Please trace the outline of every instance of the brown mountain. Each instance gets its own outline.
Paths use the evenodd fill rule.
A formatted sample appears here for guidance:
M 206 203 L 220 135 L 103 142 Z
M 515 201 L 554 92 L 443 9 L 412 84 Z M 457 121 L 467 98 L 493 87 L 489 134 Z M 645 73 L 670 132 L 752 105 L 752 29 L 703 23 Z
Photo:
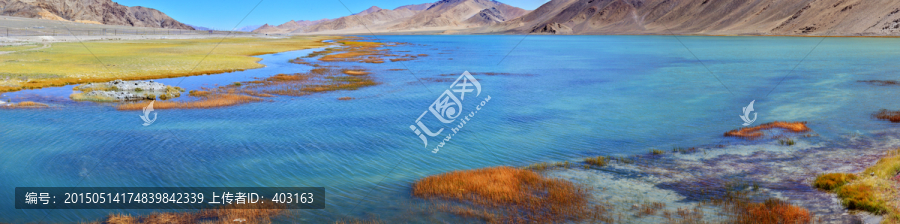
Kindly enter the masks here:
M 442 30 L 468 28 L 481 26 L 497 22 L 502 22 L 525 15 L 528 11 L 523 9 L 511 6 L 492 0 L 442 0 L 429 7 L 429 8 L 398 24 L 387 28 L 393 30 L 401 30 L 405 31 L 414 30 Z
M 476 28 L 473 32 L 539 33 L 558 34 L 688 34 L 723 35 L 741 34 L 752 35 L 900 35 L 900 1 L 892 0 L 755 0 L 686 0 L 682 1 L 660 0 L 552 0 L 524 16 L 488 27 Z
M 359 13 L 355 14 L 356 15 L 360 15 L 360 16 L 368 14 L 381 10 L 382 9 L 376 6 L 373 6 Z
M 394 10 L 403 8 L 415 11 L 420 11 L 428 9 L 431 6 L 435 4 L 436 3 L 422 3 L 424 4 L 409 5 L 401 6 L 397 8 Z
M 415 11 L 405 8 L 391 10 L 383 9 L 363 15 L 353 15 L 343 17 L 311 26 L 301 30 L 296 30 L 292 33 L 330 33 L 353 32 L 358 32 L 365 33 L 371 31 L 375 32 L 383 29 L 384 26 L 392 24 L 415 15 L 419 11 Z
M 0 0 L 0 7 L 2 7 L 2 15 L 10 16 L 68 21 L 113 25 L 120 25 L 142 27 L 168 28 L 194 30 L 191 26 L 186 25 L 173 19 L 160 11 L 154 9 L 138 6 L 130 7 L 121 5 L 110 0 Z

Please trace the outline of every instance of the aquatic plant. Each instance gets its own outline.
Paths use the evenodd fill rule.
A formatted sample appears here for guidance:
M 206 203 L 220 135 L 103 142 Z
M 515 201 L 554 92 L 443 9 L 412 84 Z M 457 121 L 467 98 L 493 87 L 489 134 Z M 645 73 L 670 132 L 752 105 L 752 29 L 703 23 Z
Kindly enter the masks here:
M 651 152 L 652 155 L 661 155 L 665 153 L 664 151 L 656 149 L 652 149 Z
M 887 211 L 884 202 L 875 197 L 875 191 L 872 187 L 865 184 L 856 184 L 852 185 L 848 185 L 838 188 L 836 193 L 844 205 L 849 209 L 857 209 L 871 212 L 877 214 L 881 214 Z
M 810 130 L 806 125 L 806 122 L 788 122 L 776 121 L 752 127 L 746 127 L 726 132 L 724 135 L 725 136 L 737 137 L 747 139 L 756 139 L 764 136 L 762 131 L 772 129 L 781 129 L 785 131 L 796 133 L 806 132 Z
M 338 98 L 338 100 L 342 100 L 344 101 L 351 100 L 355 99 L 352 97 L 342 97 Z
M 839 173 L 829 173 L 827 174 L 822 174 L 817 176 L 814 182 L 813 186 L 820 189 L 830 191 L 838 188 L 853 180 L 855 180 L 858 178 L 855 174 Z
M 779 139 L 778 141 L 780 145 L 784 145 L 791 146 L 795 144 L 795 141 L 792 139 L 788 138 L 786 139 Z
M 211 93 L 210 91 L 192 90 L 190 91 L 189 92 L 189 96 L 198 97 L 202 97 L 210 95 Z
M 633 210 L 637 210 L 635 216 L 640 217 L 654 215 L 660 210 L 666 207 L 666 204 L 661 202 L 646 202 L 639 205 L 633 205 L 632 208 Z
M 602 167 L 607 165 L 609 161 L 609 159 L 603 156 L 598 156 L 596 157 L 588 158 L 583 161 L 591 165 L 598 166 Z
M 612 220 L 604 216 L 608 210 L 604 206 L 589 203 L 590 193 L 588 188 L 563 180 L 545 178 L 534 172 L 528 170 L 502 166 L 472 170 L 457 171 L 426 177 L 414 183 L 412 194 L 417 197 L 432 199 L 457 200 L 478 208 L 488 209 L 500 217 L 496 222 L 507 223 L 551 223 L 588 220 L 608 222 Z

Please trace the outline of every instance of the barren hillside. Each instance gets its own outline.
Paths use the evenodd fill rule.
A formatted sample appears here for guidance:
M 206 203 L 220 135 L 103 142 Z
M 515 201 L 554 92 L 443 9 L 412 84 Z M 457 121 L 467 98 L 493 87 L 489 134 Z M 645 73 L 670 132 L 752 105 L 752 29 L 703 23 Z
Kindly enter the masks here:
M 900 1 L 892 0 L 794 0 L 790 1 L 776 0 L 692 0 L 681 1 L 661 0 L 553 0 L 522 17 L 488 27 L 483 27 L 469 30 L 476 33 L 504 32 L 509 33 L 586 34 L 695 34 L 721 35 L 744 34 L 752 35 L 900 35 Z
M 167 15 L 157 10 L 139 6 L 130 7 L 121 5 L 110 0 L 0 0 L 0 8 L 2 8 L 2 15 L 20 17 L 100 24 L 113 25 L 122 25 L 140 27 L 147 27 L 181 29 L 194 30 L 191 26 L 186 25 L 173 19 Z

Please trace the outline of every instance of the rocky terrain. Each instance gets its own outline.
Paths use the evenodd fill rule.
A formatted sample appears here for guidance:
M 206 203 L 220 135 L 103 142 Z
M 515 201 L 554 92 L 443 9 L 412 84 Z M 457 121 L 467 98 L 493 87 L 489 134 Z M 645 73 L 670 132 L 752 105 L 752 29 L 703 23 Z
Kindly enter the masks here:
M 96 83 L 82 84 L 73 89 L 82 93 L 75 93 L 70 96 L 73 100 L 92 101 L 123 101 L 146 100 L 154 100 L 158 97 L 163 100 L 178 97 L 184 90 L 177 87 L 168 86 L 164 84 L 152 81 L 128 81 L 117 80 L 104 83 Z
M 552 0 L 524 16 L 492 26 L 472 29 L 471 33 L 495 33 L 590 34 L 674 34 L 730 35 L 900 35 L 900 1 L 882 0 L 804 0 L 788 1 L 766 0 L 749 1 L 737 0 L 697 0 L 679 1 L 657 0 Z
M 193 30 L 191 26 L 182 23 L 157 10 L 139 6 L 130 7 L 121 5 L 110 0 L 0 0 L 1 15 L 10 16 L 87 23 L 111 25 L 122 25 L 136 27 L 148 27 Z

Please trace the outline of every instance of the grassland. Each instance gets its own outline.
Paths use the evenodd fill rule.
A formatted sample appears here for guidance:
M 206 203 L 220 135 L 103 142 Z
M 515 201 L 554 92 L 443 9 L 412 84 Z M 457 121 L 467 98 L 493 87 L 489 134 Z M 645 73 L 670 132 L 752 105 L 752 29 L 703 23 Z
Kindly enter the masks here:
M 324 40 L 338 37 L 310 37 L 304 36 L 285 38 L 251 38 L 247 37 L 218 39 L 179 39 L 157 40 L 103 41 L 55 43 L 49 48 L 33 51 L 22 51 L 0 55 L 0 93 L 27 89 L 93 82 L 104 82 L 117 79 L 128 80 L 139 80 L 176 77 L 230 72 L 263 67 L 258 63 L 261 59 L 251 56 L 288 51 L 323 47 L 327 45 Z

